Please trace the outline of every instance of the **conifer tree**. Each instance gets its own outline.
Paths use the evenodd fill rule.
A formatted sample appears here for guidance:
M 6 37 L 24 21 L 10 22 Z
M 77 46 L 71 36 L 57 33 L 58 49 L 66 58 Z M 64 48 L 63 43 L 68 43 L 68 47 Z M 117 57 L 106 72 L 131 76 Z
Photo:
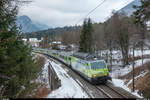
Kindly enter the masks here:
M 87 43 L 88 47 L 87 45 L 88 49 L 87 47 L 88 51 L 89 52 L 91 53 L 92 51 L 92 44 L 93 40 L 92 39 L 92 35 L 93 29 L 91 19 L 89 17 L 87 24 Z
M 140 26 L 141 27 L 140 32 L 141 30 L 141 42 L 140 40 L 142 55 L 142 65 L 143 63 L 143 57 L 144 45 L 144 41 L 146 33 L 147 27 L 146 23 L 149 21 L 150 21 L 150 0 L 141 0 L 141 5 L 140 6 L 136 6 L 135 4 L 134 8 L 137 10 L 133 13 L 133 15 L 135 19 L 134 20 L 135 24 L 139 27 Z
M 135 23 L 138 23 L 144 27 L 145 27 L 145 22 L 149 21 L 150 19 L 150 0 L 141 0 L 141 5 L 140 6 L 136 6 L 136 4 L 134 7 L 136 10 L 133 15 L 134 15 L 135 19 Z
M 85 39 L 86 37 L 85 36 L 87 25 L 86 20 L 84 20 L 83 28 L 82 29 L 80 37 L 80 43 L 79 41 L 80 47 L 80 51 L 82 52 L 86 52 L 85 42 L 86 40 Z
M 30 81 L 36 78 L 38 70 L 39 70 L 34 62 L 36 61 L 32 60 L 31 49 L 28 45 L 26 45 L 22 39 L 22 36 L 20 31 L 19 31 L 15 22 L 18 11 L 18 4 L 19 0 L 0 0 L 0 87 L 1 91 L 0 98 L 3 97 L 17 97 L 31 85 Z
M 84 21 L 84 22 L 80 37 L 80 43 L 79 41 L 80 47 L 80 51 L 83 52 L 92 52 L 92 35 L 93 29 L 90 17 L 87 22 L 86 18 Z

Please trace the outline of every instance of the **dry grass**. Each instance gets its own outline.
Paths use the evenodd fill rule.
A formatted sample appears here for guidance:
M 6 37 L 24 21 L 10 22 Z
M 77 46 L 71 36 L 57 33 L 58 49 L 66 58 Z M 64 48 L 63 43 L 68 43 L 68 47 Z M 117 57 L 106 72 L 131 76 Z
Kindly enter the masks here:
M 44 67 L 44 66 L 46 59 L 46 58 L 42 56 L 38 56 L 36 59 L 36 61 L 39 67 L 42 67 L 40 68 Z
M 135 58 L 134 56 L 134 61 L 138 60 L 142 59 L 142 57 L 140 56 L 136 56 Z M 150 57 L 150 55 L 143 55 L 143 60 L 144 59 L 149 59 Z M 132 62 L 133 60 L 133 58 L 130 54 L 128 60 L 130 62 Z
M 134 56 L 134 62 L 135 61 L 143 58 L 140 56 L 136 56 L 135 58 Z M 133 58 L 130 54 L 128 60 L 130 62 L 132 62 L 133 60 Z
M 146 98 L 150 98 L 150 73 L 147 73 L 144 77 L 140 77 L 135 80 L 135 85 L 136 87 L 134 88 L 139 90 L 138 93 L 140 94 L 144 94 L 142 95 Z M 129 88 L 132 89 L 132 84 L 131 85 L 130 83 Z
M 42 81 L 39 86 L 41 88 L 37 88 L 36 86 L 36 88 L 32 93 L 30 96 L 32 98 L 44 98 L 49 94 L 50 94 L 51 91 L 54 91 L 49 88 L 45 86 L 47 86 L 44 81 L 45 81 L 45 78 L 41 77 L 40 80 Z M 44 66 L 46 61 L 46 58 L 43 56 L 39 54 L 38 56 L 37 54 L 36 61 L 38 65 L 38 68 L 39 66 L 41 71 Z M 52 81 L 54 84 L 53 85 L 55 85 L 55 88 L 57 84 L 55 83 L 59 83 L 55 81 L 58 81 L 56 79 L 52 79 Z M 41 75 L 42 75 L 42 73 L 38 74 Z M 50 84 L 51 86 L 52 84 L 53 83 Z
M 45 86 L 39 87 L 41 88 L 37 90 L 33 96 L 33 98 L 43 98 L 47 96 L 50 92 L 50 89 L 48 88 L 44 85 Z
M 35 98 L 43 98 L 49 94 L 50 92 L 50 90 L 51 89 L 47 88 L 45 84 L 41 84 L 42 86 L 38 89 L 37 90 L 32 97 Z M 40 68 L 41 71 L 43 67 L 44 67 L 46 59 L 44 56 L 38 55 L 36 59 L 37 63 Z M 41 75 L 41 74 L 40 73 L 40 75 Z

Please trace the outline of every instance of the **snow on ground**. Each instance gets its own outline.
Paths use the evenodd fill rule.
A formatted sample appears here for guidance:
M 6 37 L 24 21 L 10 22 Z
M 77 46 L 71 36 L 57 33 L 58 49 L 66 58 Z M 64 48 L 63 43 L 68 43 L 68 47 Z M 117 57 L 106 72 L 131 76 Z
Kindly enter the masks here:
M 132 64 L 129 65 L 124 68 L 119 66 L 117 66 L 117 65 L 112 67 L 112 72 L 110 73 L 111 77 L 116 78 L 120 77 L 118 76 L 122 76 L 126 74 L 127 74 L 132 71 Z M 142 60 L 139 60 L 135 61 L 135 68 L 136 68 L 142 65 Z M 150 60 L 150 59 L 145 59 L 144 58 L 143 63 L 149 62 Z
M 113 55 L 114 59 L 120 57 L 122 57 L 121 52 L 120 50 L 113 50 L 112 53 L 112 57 Z M 141 50 L 139 49 L 138 51 L 138 49 L 134 51 L 135 54 L 133 55 L 137 56 L 141 56 L 142 54 Z M 104 55 L 108 53 L 109 55 L 110 53 L 110 51 L 108 50 L 104 50 L 100 52 L 102 53 L 100 54 Z M 147 55 L 150 54 L 150 50 L 146 49 L 148 50 L 144 50 L 143 53 L 143 55 Z M 129 50 L 129 54 L 131 54 L 132 56 L 133 52 L 132 50 L 131 50 Z
M 46 58 L 46 61 L 44 67 L 42 68 L 42 72 L 40 76 L 37 78 L 36 82 L 44 84 L 49 88 L 50 86 L 49 87 L 48 74 L 48 68 L 49 62 Z
M 112 53 L 112 59 L 114 59 L 116 60 L 112 62 L 112 65 L 116 65 L 121 66 L 122 64 L 122 60 L 121 62 L 122 56 L 121 51 L 119 50 L 113 50 Z M 110 59 L 110 51 L 108 50 L 105 50 L 101 51 L 100 55 L 104 57 L 107 57 L 108 55 L 108 59 Z M 134 53 L 135 57 L 140 56 L 142 55 L 142 54 L 141 50 L 135 50 L 135 55 Z M 149 55 L 150 55 L 150 50 L 144 50 L 143 55 Z M 129 50 L 129 55 L 133 56 L 131 55 L 133 54 L 132 50 Z M 110 60 L 108 60 L 108 61 L 109 61 Z
M 42 74 L 43 78 L 46 78 L 45 83 L 46 84 L 50 87 L 49 85 L 48 76 L 48 69 L 49 61 L 47 59 L 43 69 Z
M 141 50 L 135 50 L 135 56 L 141 56 L 142 54 Z M 149 55 L 150 54 L 150 50 L 144 50 L 143 55 Z M 132 51 L 132 49 L 129 53 L 132 55 L 133 54 Z
M 144 98 L 142 97 L 138 94 L 138 90 L 135 90 L 135 92 L 131 92 L 133 91 L 131 90 L 125 85 L 123 80 L 117 79 L 112 79 L 113 84 L 118 87 L 121 87 L 127 91 L 132 93 L 134 95 L 140 98 Z
M 140 72 L 142 73 L 134 78 L 135 80 L 140 77 L 144 77 L 148 72 L 149 71 L 142 71 L 144 72 Z M 128 86 L 132 83 L 132 79 L 127 83 L 127 87 Z
M 132 82 L 132 80 L 130 80 L 126 85 L 125 82 L 127 80 L 121 80 L 117 78 L 120 76 L 122 76 L 127 74 L 132 71 L 132 63 L 129 65 L 125 67 L 124 68 L 119 65 L 123 65 L 121 63 L 121 61 L 118 61 L 122 58 L 121 56 L 121 52 L 119 51 L 113 51 L 113 59 L 118 59 L 115 61 L 113 61 L 113 65 L 114 65 L 112 68 L 112 72 L 110 74 L 112 78 L 112 81 L 114 85 L 122 88 L 130 92 L 134 95 L 135 95 L 140 98 L 144 98 L 142 97 L 138 94 L 138 90 L 135 90 L 135 92 L 132 92 L 131 89 L 128 88 L 129 84 L 133 83 Z M 141 60 L 136 60 L 135 63 L 135 68 L 140 67 L 142 64 L 142 60 L 140 59 Z M 142 76 L 146 75 L 147 71 L 143 71 L 142 73 L 141 71 L 141 74 L 137 76 L 135 76 L 135 80 L 136 79 L 140 77 L 144 77 Z M 135 56 L 141 56 L 142 54 L 141 50 L 135 50 Z M 150 50 L 145 50 L 143 54 L 146 55 L 150 55 Z M 143 63 L 149 62 L 150 60 L 150 59 L 145 59 L 144 58 Z M 128 53 L 132 55 L 132 52 L 130 52 Z
M 68 70 L 66 69 L 64 69 L 61 67 L 62 66 L 53 62 L 51 62 L 52 65 L 58 76 L 61 81 L 61 87 L 58 89 L 54 91 L 46 97 L 49 98 L 89 98 L 88 96 L 82 89 L 76 81 L 67 74 Z

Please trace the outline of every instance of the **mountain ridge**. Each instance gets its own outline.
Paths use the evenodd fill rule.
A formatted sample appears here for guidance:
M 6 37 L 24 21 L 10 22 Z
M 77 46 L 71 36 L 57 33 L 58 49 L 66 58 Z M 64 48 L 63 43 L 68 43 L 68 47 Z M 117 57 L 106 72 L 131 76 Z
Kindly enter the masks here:
M 24 15 L 22 16 L 18 16 L 16 22 L 17 26 L 20 27 L 20 25 L 22 29 L 20 30 L 24 33 L 33 32 L 35 32 L 48 29 L 49 27 L 46 25 L 40 24 L 32 21 L 28 16 Z
M 137 10 L 132 7 L 135 5 L 140 6 L 141 5 L 141 1 L 140 3 L 141 0 L 135 0 L 133 1 L 118 11 L 119 12 L 125 12 L 128 16 L 129 14 L 129 16 L 133 14 L 133 12 L 135 12 Z

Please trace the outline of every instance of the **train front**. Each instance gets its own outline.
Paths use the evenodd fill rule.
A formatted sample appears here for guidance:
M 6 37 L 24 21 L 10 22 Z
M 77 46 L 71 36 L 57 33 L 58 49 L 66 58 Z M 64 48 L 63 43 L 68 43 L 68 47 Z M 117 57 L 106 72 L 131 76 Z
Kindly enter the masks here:
M 108 79 L 111 79 L 109 75 L 109 71 L 106 63 L 104 60 L 95 60 L 97 61 L 92 61 L 89 63 L 90 67 L 91 81 L 93 84 L 106 83 Z

